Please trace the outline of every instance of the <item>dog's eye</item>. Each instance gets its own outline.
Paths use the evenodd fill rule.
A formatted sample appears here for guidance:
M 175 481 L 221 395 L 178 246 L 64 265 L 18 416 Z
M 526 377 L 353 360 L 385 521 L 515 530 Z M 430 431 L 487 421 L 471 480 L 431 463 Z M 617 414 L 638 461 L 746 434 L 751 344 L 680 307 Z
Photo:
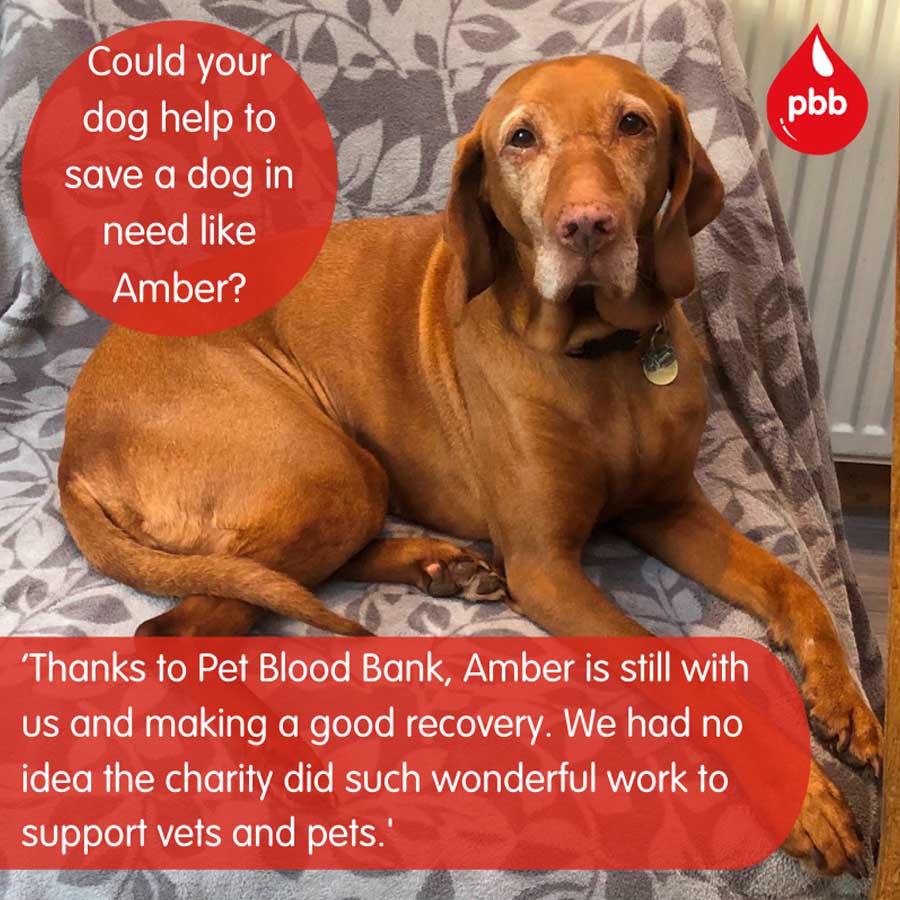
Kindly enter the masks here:
M 647 124 L 646 120 L 636 113 L 627 113 L 621 119 L 619 123 L 619 129 L 624 135 L 633 136 L 639 134 L 647 128 Z
M 519 128 L 514 131 L 509 140 L 509 144 L 514 147 L 521 149 L 529 148 L 535 145 L 536 141 L 536 137 L 533 132 L 525 128 Z

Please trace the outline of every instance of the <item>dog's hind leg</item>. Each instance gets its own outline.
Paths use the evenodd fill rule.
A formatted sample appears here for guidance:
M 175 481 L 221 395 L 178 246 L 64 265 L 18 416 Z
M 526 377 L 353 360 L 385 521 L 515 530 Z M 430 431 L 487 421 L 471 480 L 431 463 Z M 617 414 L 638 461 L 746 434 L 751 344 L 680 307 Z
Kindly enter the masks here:
M 192 636 L 197 637 L 218 637 L 243 635 L 250 631 L 265 614 L 265 610 L 259 606 L 236 599 L 195 594 L 186 597 L 169 610 L 141 624 L 136 631 L 136 637 Z
M 502 577 L 495 569 L 477 554 L 442 540 L 431 538 L 390 538 L 373 541 L 334 574 L 335 580 L 387 582 L 409 584 L 435 597 L 459 596 L 474 602 L 498 601 L 506 599 L 506 588 Z
M 324 605 L 311 591 L 381 532 L 387 507 L 388 481 L 379 463 L 324 416 L 297 403 L 295 398 L 269 394 L 254 406 L 255 398 L 247 399 L 234 416 L 243 425 L 225 440 L 217 434 L 183 435 L 160 448 L 156 431 L 137 442 L 134 457 L 67 455 L 60 464 L 60 497 L 67 524 L 80 549 L 98 570 L 143 592 L 187 599 L 168 615 L 143 628 L 141 633 L 232 634 L 248 630 L 256 617 L 242 604 L 250 604 L 343 635 L 363 635 L 367 630 Z M 155 456 L 164 454 L 168 464 L 160 465 Z

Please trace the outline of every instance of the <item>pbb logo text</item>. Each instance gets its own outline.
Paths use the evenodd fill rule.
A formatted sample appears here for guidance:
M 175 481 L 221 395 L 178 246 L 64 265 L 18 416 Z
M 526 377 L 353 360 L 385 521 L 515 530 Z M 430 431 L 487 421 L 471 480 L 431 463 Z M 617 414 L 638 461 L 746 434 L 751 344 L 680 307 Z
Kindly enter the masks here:
M 801 153 L 814 154 L 829 154 L 842 149 L 856 137 L 866 121 L 868 110 L 868 99 L 864 86 L 853 71 L 828 44 L 817 25 L 774 80 L 767 95 L 767 117 L 771 128 L 782 143 Z

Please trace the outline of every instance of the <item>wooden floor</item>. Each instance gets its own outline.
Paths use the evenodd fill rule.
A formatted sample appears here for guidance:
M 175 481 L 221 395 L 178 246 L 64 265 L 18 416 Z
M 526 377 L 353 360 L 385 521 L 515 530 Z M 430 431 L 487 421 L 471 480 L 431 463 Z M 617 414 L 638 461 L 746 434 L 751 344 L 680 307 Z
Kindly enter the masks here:
M 886 655 L 888 602 L 890 582 L 889 540 L 890 534 L 890 467 L 876 464 L 856 464 L 839 462 L 836 467 L 840 486 L 847 535 L 857 577 L 874 631 L 882 650 Z
M 890 578 L 889 571 L 889 519 L 887 515 L 863 515 L 847 514 L 845 518 L 845 525 L 856 574 L 873 629 L 882 651 L 886 656 L 887 642 L 887 616 Z

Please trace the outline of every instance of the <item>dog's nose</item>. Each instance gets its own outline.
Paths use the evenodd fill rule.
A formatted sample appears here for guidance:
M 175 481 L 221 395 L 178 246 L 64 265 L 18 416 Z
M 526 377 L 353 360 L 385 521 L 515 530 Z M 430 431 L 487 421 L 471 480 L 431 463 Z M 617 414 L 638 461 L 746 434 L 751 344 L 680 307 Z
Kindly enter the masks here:
M 612 209 L 604 204 L 567 204 L 562 208 L 557 227 L 557 237 L 563 245 L 581 254 L 588 255 L 607 242 L 614 236 L 618 226 L 617 219 Z

